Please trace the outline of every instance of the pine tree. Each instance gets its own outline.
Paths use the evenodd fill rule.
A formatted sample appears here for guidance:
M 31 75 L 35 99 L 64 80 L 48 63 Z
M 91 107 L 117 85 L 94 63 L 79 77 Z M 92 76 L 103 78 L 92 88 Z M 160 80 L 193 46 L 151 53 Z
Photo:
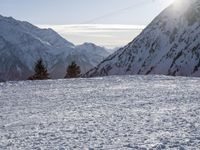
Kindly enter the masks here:
M 66 78 L 75 78 L 79 77 L 81 72 L 80 68 L 81 67 L 77 65 L 75 61 L 74 61 L 68 66 L 67 71 L 67 73 L 65 77 Z
M 35 64 L 35 69 L 34 67 L 35 74 L 27 79 L 31 80 L 42 80 L 49 79 L 49 74 L 46 67 L 45 66 L 43 60 L 40 58 Z

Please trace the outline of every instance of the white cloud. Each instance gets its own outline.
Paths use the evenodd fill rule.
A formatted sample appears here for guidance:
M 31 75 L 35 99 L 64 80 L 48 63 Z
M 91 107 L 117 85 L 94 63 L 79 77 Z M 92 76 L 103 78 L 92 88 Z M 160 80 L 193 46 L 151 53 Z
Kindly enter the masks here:
M 135 37 L 143 30 L 145 26 L 137 25 L 130 25 L 110 24 L 72 24 L 70 25 L 38 25 L 39 27 L 44 28 L 51 28 L 58 32 L 60 34 L 65 38 L 70 41 L 76 44 L 80 44 L 86 42 L 92 42 L 102 46 L 112 47 L 116 47 L 124 45 L 131 41 L 134 37 Z

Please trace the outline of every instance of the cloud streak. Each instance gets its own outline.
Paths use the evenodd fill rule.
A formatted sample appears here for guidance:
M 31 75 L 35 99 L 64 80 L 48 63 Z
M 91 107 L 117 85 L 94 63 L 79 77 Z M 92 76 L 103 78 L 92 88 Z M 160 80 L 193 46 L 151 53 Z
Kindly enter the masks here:
M 61 35 L 68 40 L 76 44 L 80 44 L 86 42 L 92 42 L 102 46 L 110 47 L 116 47 L 125 45 L 138 35 L 145 27 L 146 26 L 138 25 L 130 25 L 110 24 L 73 24 L 69 25 L 38 25 L 39 27 L 44 28 L 51 28 L 58 32 Z

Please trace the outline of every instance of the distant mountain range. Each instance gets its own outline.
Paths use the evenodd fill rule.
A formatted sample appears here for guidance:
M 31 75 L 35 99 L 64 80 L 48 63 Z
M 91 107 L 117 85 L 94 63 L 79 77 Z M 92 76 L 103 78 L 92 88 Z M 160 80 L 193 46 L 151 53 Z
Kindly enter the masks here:
M 85 43 L 81 45 L 76 46 L 72 43 L 63 38 L 57 33 L 51 29 L 41 29 L 27 22 L 15 20 L 14 18 L 10 17 L 6 17 L 0 16 L 0 80 L 22 80 L 27 79 L 27 77 L 33 74 L 33 70 L 35 62 L 40 58 L 42 58 L 47 66 L 50 73 L 51 78 L 62 78 L 65 76 L 66 70 L 67 65 L 72 61 L 76 61 L 78 65 L 80 65 L 82 73 L 84 73 L 90 69 L 94 67 L 109 55 L 110 53 L 104 48 L 91 43 Z
M 113 75 L 130 75 L 139 74 L 143 75 L 154 74 L 160 74 L 176 76 L 200 76 L 200 0 L 182 0 L 173 4 L 166 9 L 158 16 L 144 29 L 142 33 L 131 42 L 127 45 L 108 57 L 103 61 L 96 67 L 89 71 L 85 76 L 88 77 L 100 76 Z

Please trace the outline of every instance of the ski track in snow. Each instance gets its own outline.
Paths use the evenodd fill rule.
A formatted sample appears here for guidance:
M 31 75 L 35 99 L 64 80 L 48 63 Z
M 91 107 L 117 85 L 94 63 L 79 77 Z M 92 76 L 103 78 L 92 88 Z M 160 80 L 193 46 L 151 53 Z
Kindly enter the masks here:
M 83 149 L 94 150 L 98 149 L 113 150 L 123 150 L 127 149 L 146 150 L 150 149 L 155 150 L 165 149 L 180 150 L 200 149 L 200 79 L 195 78 L 156 76 L 114 76 L 88 79 L 58 80 L 38 81 L 28 81 L 0 83 L 0 150 L 28 150 L 32 149 L 39 150 L 60 150 Z

